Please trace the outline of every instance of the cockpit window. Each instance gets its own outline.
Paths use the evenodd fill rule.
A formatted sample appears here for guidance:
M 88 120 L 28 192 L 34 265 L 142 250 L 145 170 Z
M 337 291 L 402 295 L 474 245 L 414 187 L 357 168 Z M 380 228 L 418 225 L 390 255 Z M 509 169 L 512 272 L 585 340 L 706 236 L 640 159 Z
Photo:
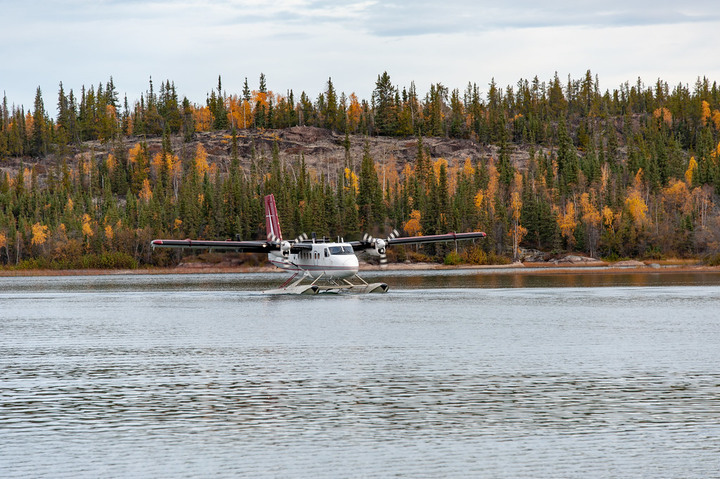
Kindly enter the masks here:
M 330 254 L 333 255 L 349 255 L 354 254 L 353 248 L 350 246 L 331 246 L 330 248 L 329 246 Z

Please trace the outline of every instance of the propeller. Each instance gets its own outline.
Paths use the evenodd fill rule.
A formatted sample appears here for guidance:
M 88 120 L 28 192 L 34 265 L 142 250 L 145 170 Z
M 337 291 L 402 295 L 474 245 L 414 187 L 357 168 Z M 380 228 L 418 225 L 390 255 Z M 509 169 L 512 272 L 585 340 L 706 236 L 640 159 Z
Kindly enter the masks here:
M 365 233 L 363 237 L 363 241 L 371 245 L 373 249 L 367 250 L 371 255 L 379 257 L 379 262 L 381 269 L 385 269 L 387 266 L 387 259 L 386 248 L 390 241 L 400 235 L 395 228 L 386 239 L 379 238 L 375 238 L 369 234 Z

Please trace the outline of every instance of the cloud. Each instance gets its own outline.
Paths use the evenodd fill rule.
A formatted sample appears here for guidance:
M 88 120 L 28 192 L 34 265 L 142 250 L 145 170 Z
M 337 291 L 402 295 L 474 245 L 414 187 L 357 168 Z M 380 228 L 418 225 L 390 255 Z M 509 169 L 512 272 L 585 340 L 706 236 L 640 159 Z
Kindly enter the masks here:
M 394 83 L 402 87 L 415 81 L 419 91 L 436 82 L 463 89 L 469 80 L 485 87 L 492 77 L 502 86 L 537 75 L 542 80 L 549 80 L 556 70 L 562 76 L 581 77 L 587 69 L 599 74 L 603 87 L 612 88 L 627 80 L 632 82 L 640 75 L 650 82 L 659 77 L 671 81 L 693 82 L 697 75 L 720 76 L 712 41 L 720 20 L 714 0 L 692 0 L 683 4 L 667 0 L 579 0 L 570 3 L 559 0 L 516 0 L 509 4 L 486 0 L 277 0 L 65 0 L 56 2 L 0 0 L 5 38 L 23 39 L 0 46 L 0 92 L 7 89 L 9 101 L 31 106 L 37 84 L 41 84 L 48 106 L 60 81 L 74 90 L 113 78 L 122 95 L 126 91 L 131 102 L 147 89 L 148 76 L 159 82 L 167 78 L 175 82 L 180 93 L 201 104 L 220 74 L 229 92 L 239 90 L 246 75 L 253 88 L 261 71 L 267 75 L 269 88 L 283 92 L 292 87 L 297 95 L 304 90 L 314 99 L 331 76 L 338 91 L 355 92 L 362 98 L 369 98 L 378 74 L 388 70 Z
M 412 2 L 383 2 L 375 5 L 366 21 L 369 30 L 378 36 L 398 36 L 436 34 L 479 33 L 503 29 L 517 29 L 572 26 L 601 27 L 641 26 L 716 21 L 720 18 L 715 4 L 708 1 L 692 1 L 685 4 L 661 0 L 632 2 L 613 0 L 600 2 L 596 1 L 567 2 L 556 0 L 545 1 L 540 6 L 536 1 L 520 0 L 502 6 L 495 1 L 481 0 L 447 0 L 443 2 L 428 0 L 419 0 Z

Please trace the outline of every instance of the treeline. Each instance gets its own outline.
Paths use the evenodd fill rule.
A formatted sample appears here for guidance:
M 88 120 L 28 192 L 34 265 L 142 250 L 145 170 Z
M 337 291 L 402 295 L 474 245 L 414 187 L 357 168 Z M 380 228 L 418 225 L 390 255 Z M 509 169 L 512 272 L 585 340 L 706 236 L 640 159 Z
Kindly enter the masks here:
M 8 105 L 5 97 L 0 114 L 0 158 L 52 156 L 55 164 L 45 172 L 36 166 L 0 172 L 0 264 L 53 267 L 120 267 L 144 263 L 167 264 L 178 259 L 176 252 L 149 253 L 149 241 L 156 237 L 201 238 L 255 238 L 263 235 L 262 196 L 274 192 L 287 238 L 306 232 L 350 239 L 367 232 L 383 235 L 395 226 L 411 235 L 480 229 L 489 233 L 486 241 L 464 253 L 466 262 L 483 262 L 518 256 L 521 247 L 553 252 L 576 251 L 609 258 L 715 255 L 720 251 L 720 221 L 716 204 L 720 186 L 719 146 L 720 94 L 716 85 L 700 79 L 692 90 L 680 84 L 672 90 L 660 80 L 652 88 L 639 83 L 603 93 L 589 71 L 582 80 L 521 81 L 502 90 L 493 81 L 484 99 L 476 85 L 450 92 L 441 84 L 432 85 L 422 100 L 413 85 L 400 89 L 392 84 L 387 73 L 379 74 L 370 102 L 337 92 L 331 80 L 313 102 L 302 92 L 298 101 L 291 90 L 282 96 L 269 91 L 261 74 L 258 90 L 250 90 L 246 80 L 241 93 L 229 96 L 220 81 L 202 106 L 179 100 L 175 85 L 167 80 L 156 93 L 152 81 L 148 91 L 130 108 L 126 97 L 121 106 L 113 82 L 82 89 L 79 97 L 59 86 L 56 118 L 49 117 L 39 88 L 32 113 Z M 329 178 L 323 168 L 309 168 L 302 156 L 282 161 L 278 150 L 254 152 L 249 160 L 238 157 L 237 131 L 285 128 L 299 125 L 319 126 L 345 135 L 346 153 L 343 167 Z M 413 137 L 418 145 L 414 160 L 400 168 L 393 158 L 372 158 L 368 142 L 361 160 L 350 157 L 350 140 L 370 142 L 373 135 Z M 475 162 L 462 158 L 431 158 L 423 146 L 424 136 L 462 138 L 498 146 L 498 154 Z M 175 134 L 190 142 L 198 131 L 227 130 L 230 150 L 228 164 L 209 163 L 204 147 L 173 152 L 171 139 Z M 73 151 L 88 139 L 105 141 L 107 153 L 74 156 Z M 161 151 L 152 151 L 142 139 L 129 149 L 121 141 L 129 136 L 163 136 Z M 513 153 L 528 160 L 522 165 L 510 161 Z M 441 247 L 426 252 L 442 257 L 448 252 Z M 451 253 L 447 261 L 462 260 Z
M 266 77 L 261 73 L 257 89 L 251 90 L 246 78 L 241 92 L 229 94 L 223 89 L 221 77 L 202 105 L 193 103 L 184 96 L 181 101 L 174 83 L 167 80 L 157 90 L 151 78 L 148 90 L 131 105 L 126 97 L 121 101 L 112 78 L 105 84 L 81 88 L 79 94 L 60 84 L 53 118 L 38 86 L 32 111 L 10 105 L 6 96 L 0 106 L 0 157 L 44 156 L 49 152 L 64 152 L 63 147 L 91 140 L 109 141 L 128 136 L 160 136 L 165 133 L 182 135 L 189 141 L 195 132 L 249 128 L 280 129 L 296 126 L 314 126 L 348 134 L 464 138 L 484 143 L 498 144 L 504 140 L 514 143 L 555 146 L 559 139 L 557 124 L 563 119 L 570 128 L 573 144 L 582 151 L 598 149 L 608 142 L 615 148 L 640 132 L 627 130 L 637 121 L 641 127 L 652 121 L 665 125 L 664 134 L 680 149 L 694 152 L 702 159 L 714 148 L 720 126 L 720 88 L 706 78 L 697 80 L 693 88 L 680 84 L 672 88 L 660 79 L 650 87 L 639 80 L 634 84 L 626 83 L 613 90 L 600 91 L 598 79 L 588 71 L 582 79 L 561 81 L 557 74 L 549 81 L 521 79 L 516 85 L 501 88 L 492 80 L 484 97 L 478 84 L 469 83 L 464 90 L 451 90 L 439 83 L 431 85 L 423 98 L 419 95 L 414 83 L 402 88 L 394 85 L 386 72 L 378 77 L 370 100 L 360 99 L 353 93 L 338 92 L 330 78 L 322 91 L 314 100 L 303 91 L 298 97 L 291 89 L 283 94 L 268 91 Z

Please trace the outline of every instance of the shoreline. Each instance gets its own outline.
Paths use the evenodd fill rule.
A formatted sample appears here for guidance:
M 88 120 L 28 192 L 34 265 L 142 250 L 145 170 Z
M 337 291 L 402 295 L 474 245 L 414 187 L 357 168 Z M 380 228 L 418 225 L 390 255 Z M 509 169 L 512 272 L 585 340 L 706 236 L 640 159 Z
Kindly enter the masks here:
M 720 273 L 720 266 L 710 266 L 682 260 L 684 261 L 661 261 L 644 263 L 639 261 L 623 261 L 615 263 L 596 261 L 577 263 L 524 263 L 520 262 L 502 265 L 448 265 L 432 263 L 393 263 L 381 270 L 379 266 L 366 263 L 360 263 L 360 271 L 365 273 L 403 271 L 452 271 L 475 272 L 479 274 L 554 274 L 659 273 Z M 0 277 L 84 276 L 127 275 L 153 275 L 214 274 L 287 273 L 273 265 L 255 266 L 217 265 L 202 263 L 191 263 L 172 267 L 141 268 L 135 269 L 91 269 L 57 270 L 46 269 L 28 270 L 8 270 L 0 269 Z

